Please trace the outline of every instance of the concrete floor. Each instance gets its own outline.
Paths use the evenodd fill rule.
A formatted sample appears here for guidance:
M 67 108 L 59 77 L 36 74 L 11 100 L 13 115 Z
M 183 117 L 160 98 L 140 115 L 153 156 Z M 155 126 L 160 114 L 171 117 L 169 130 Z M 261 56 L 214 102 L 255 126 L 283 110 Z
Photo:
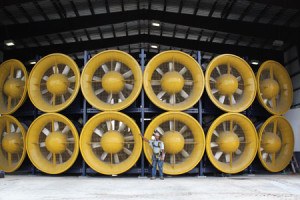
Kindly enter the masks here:
M 115 199 L 119 200 L 124 199 L 156 199 L 172 200 L 195 199 L 220 199 L 224 200 L 229 199 L 249 199 L 253 200 L 264 199 L 300 199 L 300 175 L 266 175 L 244 176 L 220 177 L 208 177 L 204 178 L 190 177 L 171 177 L 164 180 L 150 180 L 147 178 L 125 177 L 86 177 L 64 176 L 58 177 L 46 176 L 6 175 L 5 179 L 0 179 L 0 200 L 19 199 L 38 200 L 42 199 L 47 200 L 85 199 L 90 200 Z

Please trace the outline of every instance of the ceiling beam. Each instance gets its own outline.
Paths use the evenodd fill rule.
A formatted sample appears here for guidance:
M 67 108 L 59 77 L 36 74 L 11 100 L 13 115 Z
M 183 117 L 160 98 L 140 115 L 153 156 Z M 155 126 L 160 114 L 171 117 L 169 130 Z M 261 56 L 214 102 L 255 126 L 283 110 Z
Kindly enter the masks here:
M 260 38 L 277 39 L 277 40 L 290 41 L 293 39 L 297 40 L 299 33 L 299 29 L 290 27 L 266 24 L 245 22 L 243 21 L 223 19 L 210 17 L 198 16 L 187 14 L 180 14 L 176 13 L 142 9 L 143 10 L 137 10 L 122 12 L 117 12 L 111 13 L 77 17 L 29 23 L 14 25 L 0 26 L 0 39 L 18 39 L 41 35 L 75 30 L 101 26 L 137 20 L 155 20 L 167 23 L 178 24 L 198 28 L 211 30 L 221 32 L 230 33 Z
M 33 47 L 11 50 L 4 51 L 4 55 L 5 59 L 15 58 L 23 60 L 25 59 L 29 60 L 35 58 L 37 55 L 42 56 L 52 53 L 55 51 L 63 53 L 68 54 L 79 52 L 83 52 L 85 50 L 95 50 L 125 45 L 137 43 L 153 43 L 168 46 L 194 50 L 198 50 L 206 52 L 221 54 L 226 53 L 231 53 L 243 57 L 253 58 L 262 60 L 269 59 L 273 59 L 278 60 L 282 58 L 282 52 L 280 51 L 256 48 L 252 47 L 230 45 L 228 44 L 215 43 L 192 40 L 181 39 L 177 38 L 161 36 L 157 36 L 145 34 L 136 35 L 97 40 L 76 42 L 63 44 L 55 44 L 47 46 Z
M 296 9 L 300 9 L 300 7 L 299 0 L 249 0 L 247 1 L 258 3 L 264 4 L 268 4 L 281 7 L 285 8 Z

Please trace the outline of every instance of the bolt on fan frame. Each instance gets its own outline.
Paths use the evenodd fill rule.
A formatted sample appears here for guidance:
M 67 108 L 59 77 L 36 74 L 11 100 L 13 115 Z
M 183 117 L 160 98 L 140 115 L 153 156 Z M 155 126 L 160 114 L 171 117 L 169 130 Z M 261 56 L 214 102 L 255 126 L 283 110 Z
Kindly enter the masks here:
M 199 100 L 202 95 L 204 88 L 204 76 L 200 65 L 194 58 L 187 54 L 179 51 L 173 50 L 162 52 L 153 57 L 148 63 L 146 67 L 144 72 L 143 83 L 145 91 L 150 100 L 157 106 L 162 109 L 169 111 L 180 111 L 185 110 L 193 106 Z
M 262 164 L 268 171 L 273 172 L 279 172 L 286 168 L 289 165 L 293 155 L 294 147 L 294 137 L 293 130 L 290 124 L 284 117 L 280 116 L 272 116 L 267 119 L 259 129 L 258 134 L 259 132 L 259 138 L 258 155 L 260 160 Z
M 146 129 L 144 137 L 150 140 L 155 129 L 161 134 L 161 139 L 164 143 L 166 156 L 165 157 L 163 172 L 166 174 L 177 175 L 185 173 L 193 169 L 200 161 L 204 153 L 205 149 L 205 138 L 203 130 L 199 123 L 191 116 L 185 113 L 181 112 L 167 112 L 160 115 L 153 119 Z M 144 152 L 147 159 L 152 164 L 152 150 L 150 146 L 147 142 L 144 142 Z
M 135 101 L 141 91 L 142 85 L 142 71 L 137 61 L 130 55 L 125 52 L 117 50 L 109 50 L 98 53 L 87 62 L 82 72 L 81 81 L 81 89 L 84 96 L 91 106 L 103 111 L 117 111 L 125 109 Z
M 292 104 L 293 98 L 293 89 L 292 82 L 289 75 L 287 71 L 281 64 L 277 62 L 272 60 L 268 60 L 261 64 L 256 76 L 257 81 L 258 85 L 257 90 L 257 96 L 260 103 L 269 113 L 276 115 L 281 115 L 286 113 L 290 108 Z
M 7 115 L 2 115 L 4 116 L 0 116 L 0 170 L 2 170 L 8 173 L 16 171 L 22 164 L 25 158 L 26 154 L 25 140 L 26 136 L 26 131 L 22 124 L 15 118 L 13 116 Z M 16 162 L 13 161 L 16 160 Z
M 32 122 L 31 126 L 29 127 L 26 141 L 27 153 L 33 165 L 41 171 L 50 174 L 59 174 L 66 171 L 73 165 L 77 158 L 79 151 L 79 138 L 77 130 L 73 123 L 66 117 L 60 114 L 56 113 L 47 113 L 40 116 Z
M 132 118 L 122 113 L 113 111 L 107 111 L 98 114 L 89 119 L 82 130 L 80 138 L 80 149 L 83 157 L 87 164 L 94 170 L 99 173 L 107 175 L 112 175 L 124 173 L 132 167 L 136 163 L 140 156 L 142 149 L 142 140 L 139 128 Z
M 28 75 L 25 66 L 19 60 L 13 59 L 11 59 L 4 62 L 0 65 L 0 72 L 1 70 L 0 77 L 0 114 L 11 114 L 15 112 L 24 102 L 26 98 L 27 93 L 27 89 L 26 84 L 27 86 Z
M 222 115 L 215 120 L 210 127 L 206 136 L 206 151 L 209 159 L 214 166 L 220 171 L 225 173 L 232 174 L 240 172 L 247 168 L 255 158 L 258 147 L 258 143 L 257 134 L 256 130 L 253 124 L 248 118 L 241 114 L 237 113 L 227 113 Z
M 254 74 L 251 68 L 245 60 L 235 55 L 229 54 L 224 54 L 216 57 L 210 62 L 207 68 L 205 76 L 205 86 L 209 97 L 214 104 L 219 108 L 227 112 L 241 112 L 247 109 L 253 102 L 255 98 L 257 86 L 256 79 Z
M 39 109 L 44 112 L 58 112 L 66 108 L 73 102 L 76 97 L 80 87 L 80 72 L 78 67 L 74 60 L 68 56 L 60 53 L 54 53 L 46 56 L 39 60 L 35 65 L 30 74 L 28 82 L 28 94 L 33 104 Z

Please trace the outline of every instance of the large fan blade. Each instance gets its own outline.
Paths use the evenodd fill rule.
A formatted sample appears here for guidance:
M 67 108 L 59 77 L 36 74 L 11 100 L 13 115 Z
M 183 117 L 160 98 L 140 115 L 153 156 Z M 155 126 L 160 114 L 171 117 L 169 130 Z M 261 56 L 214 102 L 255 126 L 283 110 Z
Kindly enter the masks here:
M 236 78 L 238 82 L 241 81 L 241 76 L 240 76 L 236 77 Z
M 49 129 L 45 128 L 44 127 L 42 131 L 47 137 L 50 133 Z
M 59 154 L 59 162 L 62 163 L 63 163 L 63 159 L 61 154 Z
M 51 151 L 47 156 L 47 160 L 50 160 L 52 156 L 52 155 Z
M 127 90 L 132 90 L 134 86 L 131 84 L 126 83 L 125 86 L 125 88 L 129 89 Z
M 211 142 L 210 144 L 211 148 L 213 148 L 219 146 L 216 142 Z
M 74 90 L 73 89 L 69 87 L 68 90 L 69 93 L 72 94 L 73 94 Z
M 268 153 L 264 152 L 262 155 L 263 160 L 266 160 L 267 159 Z
M 222 123 L 223 131 L 227 131 L 226 122 L 224 122 Z
M 171 95 L 169 100 L 170 104 L 175 104 L 176 102 L 176 96 L 177 95 L 173 94 Z
M 70 67 L 66 65 L 62 73 L 62 74 L 67 75 L 69 73 L 70 69 Z
M 132 153 L 133 152 L 128 149 L 124 147 L 123 150 L 127 155 L 131 155 Z
M 219 135 L 217 131 L 215 130 L 214 129 L 213 134 L 218 137 L 219 137 Z
M 130 70 L 126 72 L 123 74 L 123 76 L 125 79 L 130 77 L 132 75 L 132 71 Z
M 171 154 L 173 155 L 170 155 L 170 164 L 171 164 L 175 165 L 176 163 L 176 159 L 175 154 Z
M 243 137 L 239 137 L 239 141 L 242 142 L 240 141 L 244 141 L 245 138 Z
M 180 94 L 183 98 L 187 99 L 189 96 L 183 89 L 182 91 L 181 89 Z
M 66 134 L 69 130 L 70 132 L 70 128 L 66 125 L 62 131 L 63 134 Z
M 214 89 L 211 90 L 212 94 L 214 94 L 218 92 L 219 92 L 219 90 L 214 88 Z
M 237 88 L 235 92 L 236 93 L 240 95 L 243 93 L 243 90 L 242 90 L 238 88 Z
M 230 162 L 230 154 L 228 153 L 229 154 L 225 154 L 225 158 L 227 164 L 228 163 Z
M 119 122 L 119 125 L 118 132 L 122 132 L 125 128 L 126 126 L 123 122 Z
M 128 136 L 124 137 L 124 140 L 127 141 L 134 140 L 134 136 L 132 135 L 130 136 Z
M 108 153 L 107 152 L 103 152 L 100 158 L 102 161 L 105 160 L 106 156 L 107 158 Z
M 194 143 L 194 139 L 192 138 L 188 138 L 190 139 L 185 139 L 185 143 Z
M 59 129 L 59 124 L 56 120 L 54 123 L 54 131 L 58 131 Z
M 68 153 L 71 157 L 73 153 L 70 149 L 66 148 L 67 153 Z
M 160 86 L 161 85 L 161 81 L 159 80 L 151 80 L 151 85 L 154 86 Z
M 121 92 L 119 92 L 119 98 L 123 101 L 126 99 L 123 93 Z
M 179 72 L 181 75 L 185 74 L 187 70 L 186 67 L 183 67 Z
M 218 159 L 222 156 L 223 152 L 219 152 L 221 151 L 217 152 L 216 153 L 214 156 L 216 160 L 220 160 Z
M 40 145 L 40 147 L 46 147 L 46 143 L 45 142 L 41 142 Z
M 61 98 L 62 103 L 64 103 L 66 101 L 64 95 L 62 93 Z
M 92 143 L 92 145 L 91 145 L 93 149 L 101 147 L 100 143 L 98 142 L 94 142 L 96 143 Z
M 101 80 L 101 78 L 96 76 L 93 76 L 92 81 L 95 81 L 100 82 Z
M 221 76 L 222 75 L 220 70 L 218 66 L 217 65 L 216 69 L 219 75 Z
M 186 158 L 189 157 L 190 154 L 185 150 L 183 149 L 181 152 L 182 156 Z
M 109 71 L 109 70 L 106 64 L 104 64 L 103 63 L 102 68 L 105 73 L 108 73 Z
M 11 133 L 14 133 L 16 130 L 14 124 L 11 123 L 10 126 Z
M 175 129 L 175 122 L 172 120 L 170 120 L 169 123 L 169 127 L 171 131 L 174 131 Z
M 185 80 L 185 83 L 184 84 L 188 86 L 192 86 L 193 85 L 193 81 L 191 80 Z
M 238 155 L 239 155 L 243 152 L 239 149 L 238 149 L 234 152 Z
M 107 130 L 109 131 L 112 130 L 111 127 L 111 121 L 106 121 Z
M 115 120 L 113 120 L 111 121 L 112 129 L 113 130 L 115 130 Z
M 180 129 L 179 133 L 180 132 L 182 134 L 186 131 L 188 127 L 185 125 Z
M 16 77 L 17 79 L 21 78 L 22 74 L 22 72 L 19 68 L 19 71 L 18 69 L 16 73 Z
M 157 130 L 162 136 L 164 134 L 164 130 L 159 126 L 156 128 L 156 132 Z
M 227 74 L 231 74 L 231 67 L 229 61 L 227 64 Z
M 114 160 L 117 165 L 120 161 L 119 160 L 118 154 L 114 154 Z
M 216 82 L 216 80 L 212 77 L 210 77 L 210 81 L 212 82 Z
M 46 81 L 47 81 L 49 77 L 47 76 L 43 76 L 43 80 Z
M 110 104 L 112 99 L 112 93 L 110 93 L 107 98 L 107 99 L 106 103 Z
M 69 76 L 68 81 L 73 82 L 74 82 L 76 81 L 76 77 L 74 76 L 71 77 L 70 78 Z
M 169 71 L 174 71 L 174 63 L 173 62 L 169 62 L 168 64 L 169 68 Z
M 95 95 L 97 95 L 101 94 L 104 90 L 102 87 L 101 89 L 99 89 L 95 91 Z
M 219 102 L 223 104 L 225 100 L 225 95 L 221 95 L 219 98 Z
M 97 128 L 95 128 L 94 131 L 94 133 L 101 137 L 103 136 L 103 131 Z
M 156 95 L 158 99 L 161 99 L 164 95 L 166 92 L 164 91 L 159 92 L 157 95 Z
M 116 62 L 115 69 L 115 71 L 119 72 L 121 67 L 121 63 L 120 62 Z
M 163 71 L 159 68 L 154 69 L 162 76 L 164 75 Z
M 236 101 L 233 95 L 231 95 L 230 98 L 230 104 L 232 105 L 236 104 Z

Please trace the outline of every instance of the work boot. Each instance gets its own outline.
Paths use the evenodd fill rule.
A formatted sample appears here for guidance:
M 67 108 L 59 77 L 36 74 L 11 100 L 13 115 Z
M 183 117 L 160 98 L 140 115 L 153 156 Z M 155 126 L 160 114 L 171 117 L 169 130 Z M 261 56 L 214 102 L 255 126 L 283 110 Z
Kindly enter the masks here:
M 150 180 L 155 180 L 157 178 L 153 176 L 153 177 L 150 178 Z
M 164 177 L 160 177 L 161 180 L 164 180 Z

